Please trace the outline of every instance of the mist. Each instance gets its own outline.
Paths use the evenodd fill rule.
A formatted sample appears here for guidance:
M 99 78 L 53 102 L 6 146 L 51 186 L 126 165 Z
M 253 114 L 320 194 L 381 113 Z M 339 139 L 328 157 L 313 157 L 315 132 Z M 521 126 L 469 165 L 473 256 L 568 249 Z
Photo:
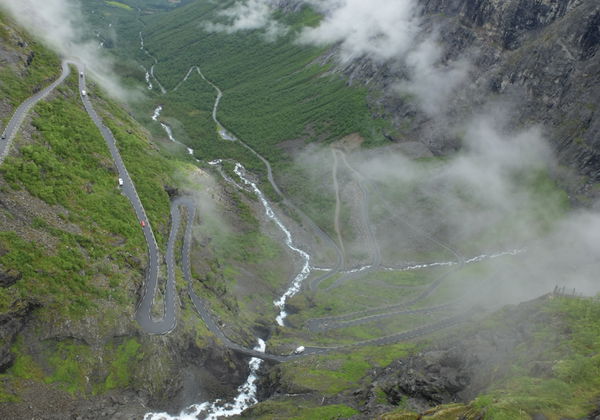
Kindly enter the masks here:
M 235 32 L 261 29 L 265 29 L 265 37 L 268 41 L 272 41 L 287 32 L 287 28 L 272 18 L 273 9 L 271 0 L 248 0 L 245 2 L 239 2 L 235 4 L 230 8 L 221 11 L 217 14 L 225 19 L 226 23 L 217 23 L 209 22 L 203 25 L 205 31 L 210 32 L 223 32 L 231 34 Z
M 32 0 L 0 0 L 0 7 L 8 12 L 12 18 L 49 47 L 63 57 L 80 61 L 110 95 L 120 100 L 130 98 L 133 92 L 124 90 L 114 75 L 112 59 L 99 48 L 97 40 L 83 42 L 91 33 L 91 29 L 87 28 L 78 2 L 73 0 L 46 0 L 42 1 Z
M 594 295 L 600 292 L 597 273 L 600 268 L 600 250 L 596 244 L 600 234 L 600 214 L 587 210 L 569 210 L 568 197 L 551 179 L 557 167 L 556 159 L 545 137 L 543 126 L 515 129 L 511 112 L 495 103 L 484 113 L 475 115 L 458 128 L 447 128 L 462 139 L 462 150 L 450 158 L 417 159 L 404 154 L 394 144 L 379 150 L 347 149 L 340 143 L 333 143 L 333 147 L 344 152 L 350 165 L 363 177 L 369 191 L 370 221 L 383 257 L 382 265 L 388 267 L 414 263 L 457 261 L 456 254 L 467 260 L 474 257 L 515 251 L 515 255 L 509 255 L 480 262 L 482 269 L 478 276 L 459 270 L 447 281 L 457 289 L 450 292 L 456 298 L 491 307 L 528 300 L 552 291 L 555 285 L 585 295 Z M 330 180 L 332 167 L 330 147 L 317 150 L 312 146 L 295 161 L 309 174 L 317 167 L 325 168 L 315 176 Z M 353 212 L 357 195 L 351 189 L 352 172 L 345 169 L 338 165 L 338 180 L 341 184 L 341 198 L 347 211 Z M 370 255 L 369 242 L 359 234 L 345 249 L 359 249 L 355 254 Z M 347 268 L 369 263 L 348 256 Z M 347 233 L 351 226 L 342 226 Z M 461 285 L 470 282 L 466 288 Z
M 393 90 L 398 94 L 410 95 L 414 97 L 421 110 L 430 116 L 438 116 L 444 113 L 446 105 L 456 90 L 468 80 L 470 65 L 464 57 L 451 61 L 443 60 L 443 51 L 438 39 L 437 30 L 424 24 L 421 10 L 416 0 L 374 0 L 367 2 L 360 0 L 298 0 L 298 4 L 308 5 L 324 16 L 316 27 L 305 27 L 296 36 L 296 42 L 303 45 L 336 46 L 336 59 L 344 66 L 356 60 L 371 60 L 379 64 L 385 63 L 404 74 L 406 78 L 396 84 Z M 272 41 L 289 32 L 289 28 L 274 19 L 273 11 L 278 4 L 277 0 L 240 0 L 231 7 L 222 11 L 218 14 L 226 19 L 226 23 L 204 23 L 205 31 L 231 33 L 242 31 L 264 29 L 266 39 Z

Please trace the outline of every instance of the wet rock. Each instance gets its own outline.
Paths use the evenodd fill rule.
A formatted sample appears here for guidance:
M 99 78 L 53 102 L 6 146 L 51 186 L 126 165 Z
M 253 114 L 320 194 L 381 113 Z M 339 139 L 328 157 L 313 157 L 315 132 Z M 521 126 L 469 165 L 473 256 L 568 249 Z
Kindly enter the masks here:
M 29 67 L 32 63 L 35 57 L 35 51 L 34 53 L 33 51 L 29 53 L 26 58 L 26 66 Z
M 420 0 L 423 16 L 422 35 L 426 36 L 436 27 L 439 31 L 438 40 L 442 49 L 444 63 L 466 58 L 470 63 L 469 82 L 453 95 L 440 120 L 424 112 L 410 98 L 394 93 L 393 87 L 407 78 L 407 70 L 401 62 L 394 65 L 375 63 L 366 56 L 335 67 L 338 72 L 344 73 L 352 84 L 361 83 L 376 92 L 384 93 L 371 95 L 372 109 L 392 122 L 398 133 L 390 139 L 395 142 L 420 142 L 435 155 L 449 154 L 460 148 L 460 136 L 447 128 L 459 128 L 473 115 L 477 115 L 485 104 L 502 98 L 515 104 L 514 126 L 542 125 L 562 165 L 569 167 L 584 181 L 573 186 L 572 195 L 597 195 L 590 186 L 600 181 L 600 119 L 598 112 L 600 93 L 600 56 L 597 52 L 600 44 L 600 4 L 595 0 Z M 335 47 L 323 55 L 322 61 L 335 63 Z
M 454 402 L 456 394 L 466 388 L 469 383 L 469 379 L 465 369 L 466 360 L 461 358 L 454 350 L 439 352 L 429 352 L 407 360 L 398 361 L 387 369 L 389 373 L 379 381 L 381 389 L 385 392 L 391 404 L 396 405 L 406 396 L 434 405 Z
M 594 56 L 600 44 L 600 10 L 591 17 L 583 35 L 582 36 L 580 42 L 581 54 L 581 58 L 584 60 L 588 59 Z
M 411 410 L 422 412 L 438 405 L 457 402 L 467 403 L 487 390 L 489 386 L 512 374 L 510 368 L 515 357 L 525 358 L 529 367 L 529 374 L 535 377 L 544 378 L 552 375 L 552 367 L 556 361 L 547 358 L 546 348 L 561 340 L 560 336 L 553 337 L 550 342 L 535 342 L 534 336 L 541 325 L 546 326 L 559 321 L 539 308 L 543 298 L 508 308 L 502 312 L 502 321 L 489 328 L 476 324 L 454 337 L 439 341 L 427 350 L 395 361 L 386 367 L 370 374 L 370 384 L 361 388 L 355 397 L 355 403 L 362 406 L 365 413 L 375 413 L 385 407 L 377 393 L 383 391 L 388 405 L 407 404 Z M 556 330 L 563 330 L 559 325 L 555 325 Z M 524 354 L 519 348 L 528 348 Z
M 179 191 L 178 188 L 167 185 L 164 185 L 164 189 L 172 200 L 173 198 L 177 197 L 179 195 Z
M 22 278 L 22 273 L 14 269 L 5 269 L 0 263 L 0 287 L 10 287 Z
M 600 420 L 600 406 L 583 419 L 581 420 Z
M 22 330 L 29 319 L 33 311 L 40 306 L 38 303 L 27 301 L 20 301 L 10 311 L 0 314 L 0 373 L 4 372 L 11 366 L 14 361 L 14 356 L 11 351 L 11 347 L 18 333 Z

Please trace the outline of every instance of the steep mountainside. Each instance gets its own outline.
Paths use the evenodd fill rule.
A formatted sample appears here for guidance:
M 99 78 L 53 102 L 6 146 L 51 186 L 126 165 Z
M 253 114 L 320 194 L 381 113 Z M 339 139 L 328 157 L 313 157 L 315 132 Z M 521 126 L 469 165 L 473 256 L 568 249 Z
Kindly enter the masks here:
M 316 25 L 324 18 L 300 0 L 274 0 L 276 19 L 290 30 L 278 37 L 267 37 L 264 30 L 208 30 L 209 25 L 228 21 L 222 10 L 237 2 L 205 0 L 81 0 L 88 38 L 115 58 L 115 70 L 127 86 L 145 92 L 123 108 L 90 79 L 83 95 L 78 84 L 89 76 L 75 71 L 28 114 L 0 168 L 0 418 L 141 419 L 147 411 L 176 411 L 217 398 L 230 401 L 246 378 L 257 379 L 259 403 L 240 415 L 244 418 L 357 419 L 580 419 L 597 417 L 600 392 L 600 305 L 597 298 L 582 298 L 558 292 L 489 314 L 513 297 L 510 284 L 531 282 L 531 290 L 516 284 L 514 294 L 538 296 L 572 273 L 585 278 L 598 264 L 597 254 L 577 245 L 561 223 L 571 215 L 567 188 L 572 202 L 590 202 L 599 193 L 600 7 L 596 0 L 418 0 L 422 38 L 434 33 L 443 51 L 440 69 L 464 62 L 468 76 L 441 108 L 425 110 L 415 95 L 397 89 L 412 74 L 405 62 L 383 63 L 364 57 L 343 62 L 336 57 L 341 45 L 301 45 L 295 39 L 304 28 Z M 0 128 L 4 128 L 18 104 L 59 77 L 61 59 L 0 14 Z M 508 104 L 509 122 L 518 128 L 541 124 L 561 162 L 548 170 L 544 158 L 519 157 L 519 144 L 497 134 L 508 147 L 468 155 L 465 122 L 492 104 Z M 149 256 L 143 227 L 119 182 L 119 173 L 105 140 L 85 109 L 81 96 L 89 98 L 112 133 L 153 228 L 160 251 Z M 162 335 L 149 334 L 135 320 L 152 257 L 159 261 L 159 292 L 148 313 L 149 322 L 161 315 L 169 292 L 164 279 L 174 277 L 176 328 Z M 183 196 L 194 203 L 197 217 L 184 223 L 193 233 L 190 254 L 181 255 L 185 227 L 174 233 L 175 257 L 167 255 L 173 199 Z M 264 339 L 268 359 L 256 376 L 247 352 Z M 210 317 L 200 319 L 187 290 L 203 299 Z M 560 266 L 568 246 L 581 255 Z M 190 284 L 182 261 L 191 259 Z M 165 268 L 168 258 L 176 264 L 169 274 Z M 587 232 L 587 225 L 566 225 Z
M 440 29 L 438 40 L 444 48 L 443 60 L 448 63 L 465 57 L 471 64 L 468 81 L 454 93 L 445 115 L 429 115 L 422 113 L 410 97 L 395 95 L 393 85 L 403 78 L 403 72 L 375 64 L 369 60 L 359 60 L 342 69 L 350 78 L 367 82 L 390 94 L 375 101 L 383 105 L 387 115 L 394 123 L 398 132 L 389 135 L 395 141 L 416 140 L 425 143 L 436 155 L 460 147 L 460 137 L 446 127 L 459 124 L 467 116 L 489 101 L 512 100 L 515 125 L 541 124 L 552 143 L 562 164 L 574 169 L 581 178 L 570 185 L 570 189 L 578 194 L 596 196 L 598 192 L 595 186 L 600 180 L 600 119 L 598 112 L 600 93 L 600 6 L 596 0 L 521 0 L 507 1 L 485 0 L 421 0 L 422 12 L 426 18 L 424 31 L 428 31 L 434 26 Z M 443 127 L 437 122 L 443 119 Z
M 242 418 L 270 419 L 274 416 L 309 418 L 312 405 L 345 404 L 358 410 L 351 419 L 411 420 L 424 419 L 438 420 L 453 419 L 469 420 L 488 419 L 597 419 L 599 411 L 597 400 L 599 363 L 597 335 L 600 327 L 597 316 L 600 306 L 599 300 L 583 300 L 569 296 L 550 294 L 533 301 L 507 307 L 489 316 L 482 316 L 450 334 L 439 336 L 391 363 L 369 369 L 368 374 L 355 380 L 361 387 L 344 387 L 344 378 L 351 374 L 350 361 L 361 360 L 348 352 L 343 365 L 324 359 L 308 359 L 273 369 L 263 380 L 264 388 L 270 398 L 249 410 Z M 315 380 L 320 368 L 322 377 Z
M 202 394 L 204 398 L 225 395 L 243 381 L 247 369 L 245 360 L 218 345 L 188 305 L 182 306 L 177 330 L 168 336 L 152 336 L 143 333 L 134 318 L 147 264 L 146 244 L 130 203 L 119 190 L 118 176 L 106 144 L 81 103 L 77 72 L 73 70 L 65 82 L 34 108 L 19 130 L 6 159 L 0 166 L 0 418 L 70 418 L 141 418 L 149 405 L 160 407 L 180 406 Z M 192 177 L 200 177 L 200 182 L 187 182 L 181 191 L 207 191 L 219 195 L 205 174 L 182 159 L 161 152 L 148 139 L 148 134 L 125 111 L 92 85 L 88 94 L 115 135 L 122 155 L 155 230 L 159 245 L 164 245 L 169 226 L 169 194 L 178 192 L 173 187 Z M 58 77 L 60 70 L 60 59 L 4 17 L 0 15 L 0 88 L 3 93 L 0 115 L 4 125 L 20 102 Z M 202 383 L 193 375 L 202 365 Z M 183 299 L 188 298 L 184 287 L 179 287 Z

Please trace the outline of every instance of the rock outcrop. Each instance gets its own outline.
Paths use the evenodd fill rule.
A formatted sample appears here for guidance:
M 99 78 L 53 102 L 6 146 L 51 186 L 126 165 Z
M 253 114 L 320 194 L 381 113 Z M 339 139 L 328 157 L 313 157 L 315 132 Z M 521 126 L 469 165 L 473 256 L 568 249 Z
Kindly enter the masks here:
M 455 90 L 446 107 L 437 115 L 425 113 L 409 95 L 400 95 L 393 87 L 410 75 L 404 66 L 376 63 L 365 57 L 337 67 L 352 83 L 361 83 L 384 95 L 371 95 L 374 113 L 391 120 L 396 130 L 387 137 L 396 142 L 421 141 L 437 156 L 460 148 L 460 125 L 492 101 L 509 103 L 514 127 L 540 125 L 551 143 L 561 164 L 574 170 L 579 177 L 576 194 L 592 195 L 591 186 L 600 181 L 600 118 L 597 113 L 600 102 L 600 4 L 594 0 L 420 0 L 423 36 L 428 36 L 435 28 L 439 34 L 436 39 L 443 49 L 441 66 L 461 60 L 470 63 L 467 82 Z M 323 60 L 328 61 L 333 57 L 330 52 Z

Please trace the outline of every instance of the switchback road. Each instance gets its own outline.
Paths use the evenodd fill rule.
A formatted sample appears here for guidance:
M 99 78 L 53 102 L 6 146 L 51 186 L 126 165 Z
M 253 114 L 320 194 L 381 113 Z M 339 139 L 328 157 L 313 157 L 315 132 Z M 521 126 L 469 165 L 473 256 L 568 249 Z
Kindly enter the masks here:
M 88 94 L 83 94 L 86 89 L 86 81 L 84 69 L 80 63 L 72 62 L 77 66 L 80 73 L 79 82 L 80 95 L 86 111 L 99 130 L 107 145 L 118 172 L 119 177 L 123 180 L 122 192 L 130 201 L 141 226 L 143 221 L 142 229 L 147 244 L 149 261 L 143 295 L 136 312 L 136 319 L 144 331 L 151 334 L 166 334 L 176 327 L 176 310 L 175 299 L 176 295 L 173 259 L 169 257 L 168 253 L 174 246 L 175 238 L 172 231 L 169 240 L 170 247 L 167 252 L 167 266 L 168 276 L 164 302 L 164 316 L 158 320 L 152 319 L 152 307 L 158 287 L 159 257 L 159 250 L 150 222 L 129 174 L 120 154 L 113 134 L 104 124 L 102 119 L 95 110 Z
M 63 60 L 62 65 L 62 72 L 58 79 L 48 86 L 32 96 L 23 101 L 15 111 L 12 117 L 4 129 L 0 142 L 0 164 L 2 164 L 9 151 L 12 142 L 22 123 L 29 112 L 39 101 L 43 99 L 65 80 L 70 75 L 70 68 L 67 62 Z
M 362 342 L 328 348 L 307 347 L 302 354 L 280 355 L 263 353 L 235 343 L 223 333 L 205 301 L 194 292 L 190 264 L 190 254 L 192 243 L 192 227 L 197 205 L 188 197 L 180 197 L 171 202 L 171 227 L 166 251 L 167 281 L 165 289 L 163 317 L 155 320 L 152 315 L 152 309 L 158 289 L 160 255 L 157 243 L 146 213 L 132 180 L 119 152 L 116 140 L 94 108 L 87 92 L 85 70 L 79 62 L 65 59 L 62 63 L 62 74 L 55 82 L 26 100 L 18 107 L 3 133 L 5 138 L 0 142 L 0 164 L 6 155 L 16 134 L 28 113 L 36 103 L 43 99 L 65 80 L 70 74 L 70 65 L 77 67 L 79 74 L 79 94 L 86 111 L 99 130 L 108 148 L 117 169 L 118 175 L 124 182 L 121 186 L 122 192 L 130 201 L 143 231 L 148 249 L 148 265 L 142 298 L 136 310 L 136 319 L 145 332 L 151 334 L 167 334 L 176 327 L 177 315 L 175 276 L 175 245 L 181 222 L 181 208 L 186 208 L 187 222 L 182 250 L 182 266 L 185 279 L 188 285 L 188 292 L 196 310 L 210 331 L 227 347 L 235 351 L 251 356 L 278 362 L 289 360 L 313 354 L 323 354 L 349 347 L 358 346 L 388 344 L 414 337 L 449 326 L 463 319 L 462 317 L 453 317 L 426 326 L 392 335 Z M 339 247 L 331 237 L 322 230 L 307 216 L 284 196 L 275 182 L 269 162 L 245 143 L 234 138 L 261 160 L 267 168 L 269 181 L 275 190 L 282 198 L 284 203 L 298 214 L 325 242 L 329 242 L 336 250 L 338 257 L 337 266 L 329 273 L 322 276 L 321 280 L 340 271 L 343 263 L 343 255 Z M 216 120 L 216 106 L 214 112 Z

